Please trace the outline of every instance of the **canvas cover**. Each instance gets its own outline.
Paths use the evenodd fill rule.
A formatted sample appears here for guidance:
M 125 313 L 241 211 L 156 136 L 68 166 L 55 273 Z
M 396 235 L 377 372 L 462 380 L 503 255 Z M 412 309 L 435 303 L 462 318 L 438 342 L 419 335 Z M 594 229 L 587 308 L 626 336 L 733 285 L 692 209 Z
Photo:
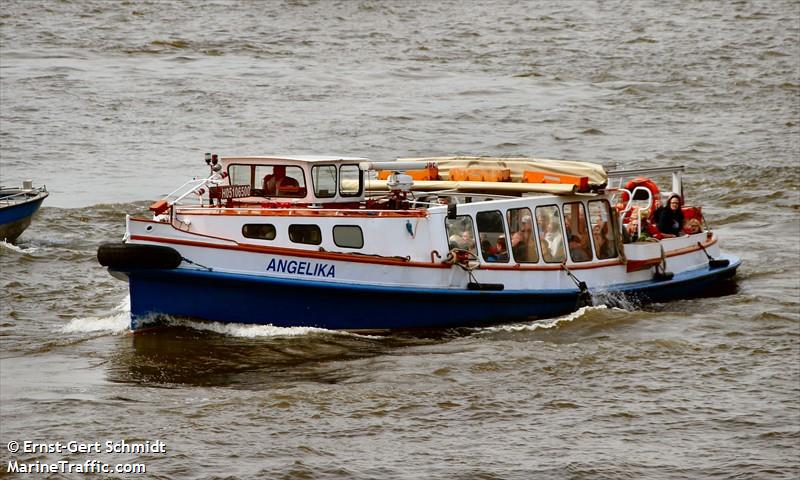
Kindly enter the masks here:
M 452 190 L 462 192 L 478 192 L 500 194 L 531 193 L 543 193 L 561 195 L 567 195 L 575 193 L 576 187 L 570 184 L 513 183 L 509 182 L 450 181 L 414 181 L 413 191 L 437 191 Z M 387 180 L 366 179 L 365 184 L 365 191 L 388 191 Z M 353 180 L 353 185 L 357 184 Z
M 604 187 L 607 183 L 608 177 L 603 167 L 595 163 L 545 159 L 537 159 L 525 157 L 486 157 L 453 156 L 445 157 L 402 158 L 397 161 L 422 162 L 435 162 L 438 166 L 440 178 L 445 179 L 449 178 L 449 169 L 454 168 L 487 168 L 510 169 L 512 182 L 520 184 L 525 171 L 536 171 L 554 174 L 562 174 L 588 178 L 590 187 L 595 188 Z

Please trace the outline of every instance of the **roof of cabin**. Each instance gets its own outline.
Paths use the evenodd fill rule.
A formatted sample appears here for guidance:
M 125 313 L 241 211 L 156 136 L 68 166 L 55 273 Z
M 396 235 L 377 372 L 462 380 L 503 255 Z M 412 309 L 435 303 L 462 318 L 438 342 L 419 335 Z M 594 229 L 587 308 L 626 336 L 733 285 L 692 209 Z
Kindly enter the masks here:
M 340 161 L 351 161 L 355 162 L 368 161 L 368 159 L 359 157 L 336 156 L 308 155 L 289 155 L 285 156 L 279 155 L 277 156 L 234 156 L 224 157 L 220 160 L 228 162 L 237 161 L 280 161 L 301 162 L 314 163 Z

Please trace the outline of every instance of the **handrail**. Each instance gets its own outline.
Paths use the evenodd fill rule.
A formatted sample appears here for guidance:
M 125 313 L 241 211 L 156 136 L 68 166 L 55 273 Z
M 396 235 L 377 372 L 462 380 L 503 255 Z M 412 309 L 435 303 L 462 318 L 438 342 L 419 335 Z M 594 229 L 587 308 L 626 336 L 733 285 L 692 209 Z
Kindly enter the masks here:
M 197 192 L 198 189 L 208 185 L 212 179 L 207 177 L 206 179 L 202 179 L 198 181 L 196 180 L 198 183 L 179 196 L 173 200 L 168 202 L 171 206 L 176 204 L 182 200 L 189 195 L 193 193 Z M 184 184 L 184 186 L 192 183 L 191 181 Z
M 197 193 L 198 189 L 211 185 L 218 185 L 224 180 L 217 172 L 208 177 L 200 179 L 194 178 L 188 181 L 173 191 L 166 195 L 163 199 L 170 207 L 177 204 L 192 193 Z M 176 198 L 172 199 L 169 198 L 176 195 Z M 186 190 L 181 193 L 179 194 L 182 190 Z
M 631 192 L 622 187 L 620 190 L 628 193 L 629 199 L 627 204 L 620 214 L 620 221 L 619 221 L 621 233 L 624 228 L 623 221 L 627 214 L 633 207 L 634 198 L 637 191 L 643 191 L 647 192 L 648 210 L 654 208 L 655 206 L 653 199 L 652 193 L 649 188 L 642 186 L 637 186 Z M 641 231 L 642 223 L 641 219 L 642 215 L 642 209 L 640 208 L 637 212 L 637 238 L 641 237 Z
M 654 174 L 666 173 L 681 172 L 685 170 L 685 166 L 675 166 L 671 167 L 657 167 L 633 169 L 613 170 L 607 171 L 607 176 L 617 178 L 623 176 L 630 176 Z
M 165 196 L 165 199 L 168 198 L 176 193 L 182 189 L 186 186 L 194 182 L 202 182 L 208 179 L 198 179 L 194 178 L 186 182 Z
M 388 170 L 398 172 L 403 172 L 408 170 L 423 169 L 437 166 L 435 162 L 409 161 L 391 161 L 383 162 L 363 161 L 359 163 L 359 168 L 364 171 L 371 170 Z
M 662 167 L 643 168 L 624 170 L 612 170 L 607 172 L 610 188 L 614 180 L 618 181 L 620 188 L 624 179 L 628 177 L 647 176 L 662 174 L 671 174 L 672 184 L 671 191 L 683 197 L 683 192 L 682 173 L 686 168 L 680 164 L 680 166 Z
M 24 199 L 18 199 L 15 197 L 28 197 L 30 196 L 35 197 L 47 192 L 45 185 L 40 187 L 29 189 L 22 189 L 18 192 L 13 194 L 0 197 L 0 202 L 11 204 L 19 203 Z M 0 187 L 2 189 L 7 187 Z
M 182 185 L 151 205 L 150 210 L 154 212 L 154 217 L 158 217 L 166 211 L 170 209 L 170 217 L 174 216 L 174 210 L 172 207 L 192 193 L 196 194 L 201 197 L 201 206 L 202 204 L 202 188 L 209 185 L 219 185 L 225 177 L 215 172 L 207 178 L 201 179 L 194 178 L 186 182 Z M 176 198 L 169 198 L 174 196 Z

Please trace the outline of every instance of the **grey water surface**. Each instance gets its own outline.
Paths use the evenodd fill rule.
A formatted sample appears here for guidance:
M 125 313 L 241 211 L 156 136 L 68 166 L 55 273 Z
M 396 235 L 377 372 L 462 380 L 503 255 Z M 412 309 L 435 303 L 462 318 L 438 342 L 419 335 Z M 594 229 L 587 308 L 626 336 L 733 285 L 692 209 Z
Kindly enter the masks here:
M 15 184 L 29 178 L 51 190 L 43 209 L 15 246 L 0 244 L 0 477 L 6 477 L 8 462 L 98 461 L 146 464 L 146 478 L 423 478 L 440 479 L 799 478 L 800 469 L 800 4 L 796 1 L 569 1 L 553 2 L 201 1 L 1 0 L 0 5 L 0 184 Z M 156 335 L 132 336 L 127 330 L 127 285 L 110 277 L 95 261 L 96 245 L 123 237 L 125 213 L 145 213 L 148 204 L 194 175 L 203 175 L 206 150 L 224 154 L 342 154 L 387 160 L 399 157 L 460 154 L 519 155 L 613 163 L 621 168 L 685 165 L 688 201 L 700 205 L 725 250 L 743 258 L 735 287 L 717 296 L 630 308 L 596 307 L 542 322 L 414 336 L 369 337 L 321 330 L 180 323 Z M 8 442 L 163 442 L 166 454 L 11 453 Z

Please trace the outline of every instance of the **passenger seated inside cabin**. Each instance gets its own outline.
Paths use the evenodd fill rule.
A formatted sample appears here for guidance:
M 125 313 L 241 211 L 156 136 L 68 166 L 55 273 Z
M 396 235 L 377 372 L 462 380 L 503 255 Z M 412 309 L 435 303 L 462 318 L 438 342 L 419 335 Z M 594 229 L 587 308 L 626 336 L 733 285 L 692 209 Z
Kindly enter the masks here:
M 678 236 L 682 233 L 681 229 L 683 225 L 684 217 L 681 207 L 682 203 L 679 195 L 673 194 L 668 198 L 667 205 L 657 208 L 653 218 L 660 233 L 666 238 Z
M 465 245 L 464 249 L 474 252 L 476 251 L 476 243 L 474 238 L 470 229 L 465 229 L 461 235 L 464 246 Z
M 557 218 L 551 213 L 543 213 L 544 209 L 554 209 L 557 207 L 537 207 L 537 223 L 539 224 L 540 238 L 542 246 L 542 255 L 545 262 L 562 262 L 564 259 L 564 247 L 562 233 L 560 224 Z
M 606 259 L 614 257 L 617 255 L 615 247 L 613 243 L 613 238 L 610 236 L 611 230 L 607 221 L 601 221 L 593 226 L 592 230 L 595 243 L 597 258 L 600 259 Z
M 508 256 L 508 252 L 506 240 L 505 235 L 500 235 L 497 239 L 495 247 L 496 253 L 495 255 L 498 262 L 507 262 L 509 257 Z
M 488 262 L 496 262 L 498 261 L 496 248 L 492 246 L 491 242 L 487 239 L 481 240 L 481 250 L 483 258 Z
M 455 249 L 466 250 L 466 245 L 461 235 L 454 234 L 449 237 L 449 247 L 451 250 Z
M 588 249 L 585 241 L 578 235 L 574 234 L 570 236 L 568 246 L 569 246 L 570 254 L 573 262 L 581 262 L 590 261 L 592 258 L 590 250 Z
M 538 255 L 533 234 L 533 226 L 531 217 L 527 215 L 520 217 L 519 230 L 513 233 L 511 242 L 513 255 L 516 261 L 522 263 L 534 263 L 538 262 Z
M 285 194 L 292 196 L 296 196 L 299 183 L 296 179 L 286 176 L 286 166 L 282 165 L 275 165 L 273 168 L 273 173 L 265 176 L 263 180 L 263 188 L 265 196 L 277 196 Z
M 447 236 L 449 249 L 453 249 L 466 250 L 476 257 L 478 253 L 473 235 L 472 236 L 473 226 L 473 222 L 469 216 L 460 216 L 455 219 L 445 219 L 445 225 Z

